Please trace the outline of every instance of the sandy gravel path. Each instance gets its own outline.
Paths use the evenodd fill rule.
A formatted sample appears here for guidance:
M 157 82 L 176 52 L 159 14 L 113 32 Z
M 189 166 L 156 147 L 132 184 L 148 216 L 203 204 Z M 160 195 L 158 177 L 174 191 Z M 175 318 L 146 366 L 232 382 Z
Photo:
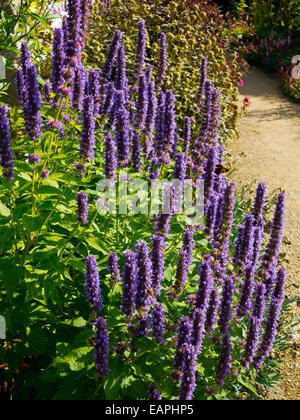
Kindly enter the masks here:
M 231 145 L 231 154 L 237 169 L 233 177 L 239 186 L 265 180 L 268 186 L 269 192 L 277 188 L 283 188 L 287 194 L 287 212 L 284 244 L 282 250 L 286 255 L 286 261 L 285 265 L 288 272 L 288 281 L 291 286 L 289 293 L 298 297 L 300 293 L 300 105 L 292 103 L 281 92 L 278 80 L 254 68 L 250 68 L 250 73 L 244 82 L 244 86 L 240 90 L 242 100 L 245 94 L 249 96 L 251 104 L 246 115 L 240 122 L 240 139 Z M 289 400 L 300 399 L 300 336 L 295 329 L 293 336 L 293 345 L 286 354 L 282 371 L 283 379 L 277 392 L 270 394 L 267 398 Z M 295 303 L 293 307 L 293 316 L 299 315 L 300 309 Z

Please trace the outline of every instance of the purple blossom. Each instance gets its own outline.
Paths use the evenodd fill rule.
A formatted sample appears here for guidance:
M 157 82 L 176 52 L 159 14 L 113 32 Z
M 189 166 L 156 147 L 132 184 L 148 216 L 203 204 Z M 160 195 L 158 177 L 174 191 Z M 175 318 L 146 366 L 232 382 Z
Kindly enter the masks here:
M 222 292 L 222 299 L 220 309 L 220 313 L 218 323 L 220 332 L 223 336 L 227 335 L 230 327 L 231 313 L 232 308 L 233 292 L 233 282 L 231 277 L 228 277 L 224 279 Z
M 254 317 L 250 317 L 249 322 L 246 341 L 244 348 L 244 352 L 242 357 L 242 361 L 245 368 L 249 368 L 250 363 L 252 363 L 256 352 L 258 340 L 259 340 L 259 333 L 261 324 L 261 320 L 258 319 Z
M 116 90 L 119 90 L 124 91 L 126 97 L 127 97 L 128 83 L 127 77 L 126 74 L 126 66 L 125 53 L 124 46 L 120 44 L 117 55 L 117 68 L 115 80 L 115 86 Z
M 68 0 L 67 9 L 68 14 L 65 23 L 64 29 L 65 43 L 66 61 L 66 65 L 72 68 L 79 64 L 80 60 L 80 54 L 82 47 L 81 16 L 81 0 Z
M 161 88 L 164 82 L 166 77 L 167 67 L 167 43 L 166 34 L 162 32 L 161 35 L 159 45 L 160 43 L 160 54 L 159 58 L 157 71 L 156 78 L 155 82 L 156 88 Z
M 121 31 L 117 30 L 116 30 L 110 45 L 107 56 L 106 60 L 102 68 L 102 72 L 101 75 L 103 80 L 107 80 L 110 78 L 112 71 L 114 65 L 116 60 L 120 45 L 121 39 L 122 39 L 122 35 Z
M 208 153 L 208 157 L 206 163 L 204 181 L 204 187 L 205 197 L 207 201 L 209 199 L 214 187 L 215 175 L 217 161 L 216 163 L 216 150 L 213 146 L 209 151 Z
M 136 56 L 134 69 L 133 74 L 133 83 L 135 83 L 138 78 L 143 71 L 144 70 L 147 39 L 147 32 L 144 19 L 140 19 L 139 23 L 138 24 L 138 33 L 136 41 Z
M 265 297 L 266 291 L 265 287 L 263 283 L 259 284 L 257 284 L 255 290 L 255 298 L 253 306 L 253 317 L 261 321 L 264 315 L 265 307 Z
M 78 207 L 77 212 L 78 220 L 78 224 L 82 225 L 88 223 L 88 197 L 86 193 L 82 191 L 80 191 L 77 196 L 77 205 Z
M 248 214 L 245 218 L 243 229 L 240 240 L 240 246 L 238 252 L 238 257 L 236 261 L 236 264 L 244 268 L 251 263 L 253 252 L 253 244 L 254 238 L 253 234 L 254 230 L 254 220 L 252 214 Z
M 144 128 L 146 118 L 147 114 L 148 104 L 148 94 L 147 89 L 148 87 L 146 78 L 144 74 L 139 75 L 138 84 L 138 94 L 137 105 L 136 122 L 136 126 L 141 129 Z
M 193 259 L 193 249 L 195 245 L 193 238 L 194 228 L 191 226 L 187 226 L 183 236 L 183 249 L 185 250 L 186 256 L 186 262 L 188 267 L 191 266 Z
M 144 131 L 146 136 L 145 143 L 146 141 L 145 147 L 145 151 L 148 156 L 149 154 L 152 146 L 153 136 L 153 131 L 155 119 L 156 100 L 155 95 L 155 86 L 153 81 L 149 81 L 147 89 L 147 93 L 148 97 L 147 102 L 148 106 L 147 107 L 147 111 L 145 123 L 145 127 Z
M 61 94 L 63 92 L 65 81 L 64 77 L 65 65 L 64 41 L 63 37 L 63 33 L 61 28 L 55 28 L 54 33 L 53 42 L 52 65 L 51 83 L 52 87 L 52 91 L 57 94 Z
M 281 242 L 282 242 L 285 211 L 285 193 L 279 193 L 275 211 L 274 220 L 273 218 L 271 236 L 262 258 L 262 261 L 260 273 L 266 286 L 266 292 L 269 296 L 273 283 L 274 278 L 274 271 L 276 266 L 276 262 L 279 254 Z
M 136 256 L 134 252 L 127 250 L 125 253 L 125 263 L 123 276 L 122 295 L 122 304 L 121 309 L 122 313 L 128 317 L 132 315 L 134 311 L 135 305 L 136 278 L 137 272 L 136 260 Z
M 186 283 L 187 279 L 187 256 L 185 251 L 182 247 L 179 251 L 178 261 L 177 265 L 177 269 L 175 277 L 174 291 L 176 296 L 178 296 L 182 291 Z
M 192 325 L 191 340 L 191 344 L 195 347 L 195 351 L 197 355 L 200 353 L 204 336 L 204 330 L 205 312 L 201 310 L 198 308 L 196 308 L 193 313 Z
M 102 108 L 101 109 L 101 114 L 103 117 L 108 116 L 112 109 L 114 104 L 115 90 L 114 85 L 111 81 L 107 84 L 105 96 Z
M 117 114 L 116 121 L 117 119 L 116 128 L 116 133 L 117 155 L 118 163 L 121 168 L 127 165 L 128 156 L 129 148 L 129 127 L 128 114 L 125 107 L 122 104 Z
M 195 303 L 195 307 L 200 309 L 200 310 L 204 312 L 206 311 L 209 298 L 212 284 L 211 269 L 209 261 L 203 261 L 200 266 L 199 273 L 200 277 L 199 279 L 199 283 L 197 295 Z
M 93 255 L 89 255 L 86 260 L 85 281 L 85 291 L 88 301 L 94 312 L 100 311 L 104 308 L 101 294 L 99 276 L 98 272 L 96 259 Z
M 283 301 L 285 293 L 286 275 L 286 271 L 282 268 L 280 268 L 277 273 L 277 276 L 275 281 L 275 285 L 272 296 L 272 299 L 276 299 L 280 301 Z
M 87 82 L 85 88 L 85 95 L 93 97 L 94 103 L 94 114 L 96 117 L 99 113 L 100 103 L 100 79 L 99 72 L 95 70 L 90 70 L 89 73 Z
M 230 364 L 232 359 L 231 354 L 232 347 L 231 343 L 230 336 L 229 334 L 225 334 L 222 341 L 222 348 L 216 373 L 216 378 L 219 385 L 223 385 L 226 378 L 230 371 Z
M 40 156 L 36 154 L 32 154 L 34 155 L 30 155 L 28 158 L 28 163 L 33 164 L 42 162 L 41 161 Z
M 9 120 L 7 115 L 8 111 L 5 106 L 0 106 L 0 147 L 1 165 L 3 169 L 3 176 L 8 179 L 13 180 L 13 169 L 14 165 L 13 160 L 13 155 L 10 147 L 11 145 L 11 140 Z
M 240 299 L 238 304 L 237 311 L 237 316 L 242 317 L 246 316 L 250 308 L 251 300 L 253 294 L 254 286 L 254 273 L 253 268 L 250 264 L 245 270 L 244 282 L 242 286 L 242 290 Z
M 111 179 L 113 179 L 115 175 L 115 171 L 117 166 L 115 142 L 111 134 L 107 134 L 105 140 L 105 172 L 106 178 Z
M 91 96 L 87 96 L 84 98 L 83 113 L 83 119 L 81 136 L 80 143 L 80 156 L 86 161 L 89 159 L 94 160 L 94 152 L 95 138 L 94 134 L 95 130 L 95 122 L 93 112 L 94 114 L 94 101 Z
M 156 303 L 152 312 L 152 323 L 153 335 L 156 339 L 157 343 L 161 344 L 162 342 L 163 344 L 164 323 L 164 316 L 163 305 L 159 303 Z
M 207 334 L 211 334 L 213 330 L 217 317 L 219 305 L 219 293 L 217 288 L 213 288 L 211 291 L 206 313 L 205 328 Z
M 19 104 L 23 107 L 24 107 L 26 98 L 26 89 L 24 75 L 22 68 L 19 68 L 16 72 L 16 76 L 15 83 L 17 90 Z
M 43 169 L 41 173 L 41 178 L 46 179 L 48 179 L 50 172 L 49 170 L 45 169 Z
M 161 284 L 164 278 L 164 253 L 165 243 L 163 238 L 158 235 L 152 236 L 152 250 L 151 254 L 152 268 L 152 286 L 155 296 L 159 295 L 161 290 Z
M 84 92 L 85 78 L 86 76 L 84 67 L 77 65 L 74 70 L 72 87 L 71 96 L 71 104 L 72 108 L 78 111 L 82 111 L 82 105 Z
M 183 184 L 185 179 L 186 169 L 186 163 L 184 154 L 180 153 L 176 153 L 175 158 L 175 159 L 174 180 L 180 180 L 182 183 Z
M 93 323 L 96 329 L 95 336 L 95 347 L 94 358 L 96 366 L 96 371 L 101 379 L 104 377 L 110 372 L 108 359 L 109 353 L 109 341 L 107 331 L 107 326 L 106 322 L 104 318 L 101 317 L 96 319 Z
M 158 389 L 158 386 L 153 384 L 150 384 L 148 390 L 148 394 L 149 400 L 160 400 L 161 398 L 161 394 Z
M 37 74 L 35 66 L 29 66 L 27 70 L 25 78 L 25 86 L 26 96 L 24 99 L 23 107 L 24 113 L 25 125 L 28 135 L 32 140 L 36 141 L 41 135 L 41 117 L 40 113 L 41 103 L 41 96 L 39 91 L 37 78 Z
M 152 266 L 151 261 L 149 257 L 149 251 L 147 245 L 144 241 L 139 241 L 136 246 L 137 258 L 137 268 L 136 295 L 136 309 L 139 311 L 144 310 L 142 311 L 148 312 L 152 292 Z
M 191 344 L 186 344 L 186 342 L 183 346 L 182 375 L 180 379 L 180 385 L 178 399 L 181 400 L 192 400 L 194 391 L 196 386 L 196 354 L 194 348 Z
M 22 43 L 21 46 L 21 66 L 24 77 L 26 76 L 28 68 L 31 67 L 31 56 L 27 43 Z
M 175 349 L 174 361 L 174 365 L 173 365 L 175 369 L 173 376 L 175 379 L 179 379 L 181 375 L 182 366 L 183 362 L 183 350 L 184 344 L 190 344 L 191 339 L 190 335 L 191 331 L 191 325 L 190 321 L 188 317 L 182 316 L 181 318 L 179 327 L 177 331 L 178 331 L 178 335 L 176 344 Z
M 111 285 L 114 285 L 121 280 L 120 272 L 118 262 L 118 258 L 116 254 L 117 253 L 112 252 L 109 254 L 108 261 L 108 270 L 111 276 L 111 280 L 110 281 Z
M 175 112 L 174 105 L 175 97 L 171 89 L 166 92 L 165 99 L 165 109 L 164 132 L 164 138 L 163 145 L 166 149 L 166 150 L 169 154 L 173 149 L 175 141 L 175 132 L 176 128 L 175 119 Z M 166 158 L 168 162 L 168 157 L 166 157 Z
M 132 144 L 132 166 L 134 171 L 138 173 L 139 172 L 140 172 L 141 161 L 140 142 L 140 135 L 139 133 L 135 133 L 133 137 Z
M 164 147 L 165 117 L 165 95 L 162 91 L 158 94 L 157 101 L 157 106 L 155 120 L 155 141 L 154 145 L 155 153 L 159 159 L 160 158 L 161 158 L 164 151 Z
M 252 213 L 254 218 L 256 221 L 260 221 L 262 217 L 265 203 L 267 188 L 265 183 L 261 182 L 262 183 L 259 183 L 257 188 L 255 201 L 253 207 Z
M 265 324 L 265 329 L 254 360 L 255 367 L 257 370 L 260 369 L 266 357 L 268 357 L 271 351 L 276 335 L 278 324 L 279 317 L 282 305 L 282 296 L 278 299 L 274 298 L 271 301 L 268 313 L 268 317 Z
M 261 248 L 264 231 L 265 222 L 262 218 L 258 223 L 254 230 L 253 239 L 253 246 L 252 265 L 254 270 L 256 269 L 259 259 Z

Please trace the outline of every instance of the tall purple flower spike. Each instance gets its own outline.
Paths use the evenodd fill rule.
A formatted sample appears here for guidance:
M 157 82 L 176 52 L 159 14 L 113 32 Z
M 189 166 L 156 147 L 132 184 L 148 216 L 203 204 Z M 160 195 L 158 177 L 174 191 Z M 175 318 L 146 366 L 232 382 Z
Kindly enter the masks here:
M 4 106 L 0 106 L 0 145 L 1 165 L 3 169 L 3 176 L 8 179 L 13 180 L 13 169 L 14 165 L 13 160 L 13 155 L 11 149 L 10 127 L 9 122 L 7 115 L 8 109 Z
M 96 366 L 96 371 L 101 379 L 105 377 L 110 371 L 108 358 L 109 356 L 109 340 L 107 332 L 107 326 L 106 322 L 104 318 L 101 317 L 96 319 L 93 323 L 96 329 L 95 336 L 95 345 L 94 358 Z
M 103 303 L 101 295 L 99 276 L 98 272 L 96 259 L 93 255 L 89 255 L 86 260 L 85 283 L 85 292 L 88 299 L 90 305 L 95 312 L 103 310 Z

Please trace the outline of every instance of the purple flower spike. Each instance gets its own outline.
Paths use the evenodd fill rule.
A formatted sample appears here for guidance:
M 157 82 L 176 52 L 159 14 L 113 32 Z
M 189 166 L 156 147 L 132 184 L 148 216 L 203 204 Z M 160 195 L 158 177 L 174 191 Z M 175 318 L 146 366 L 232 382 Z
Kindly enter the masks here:
M 193 239 L 194 229 L 192 226 L 187 226 L 183 237 L 183 247 L 186 253 L 186 262 L 188 267 L 191 266 L 193 259 L 193 251 L 195 244 Z
M 253 208 L 252 213 L 255 220 L 258 221 L 262 218 L 265 202 L 266 195 L 267 189 L 266 184 L 262 182 L 258 184 L 257 190 L 256 192 L 256 196 Z
M 167 152 L 170 153 L 173 151 L 175 140 L 175 133 L 176 129 L 175 118 L 175 112 L 174 105 L 175 97 L 172 90 L 168 90 L 166 93 L 165 98 L 165 110 L 164 133 L 164 147 L 166 147 Z M 168 156 L 166 159 L 168 160 Z
M 196 385 L 196 354 L 192 345 L 188 344 L 184 344 L 183 349 L 182 376 L 180 380 L 180 385 L 178 399 L 181 400 L 192 400 L 194 392 Z
M 106 322 L 104 318 L 100 317 L 101 318 L 96 319 L 93 323 L 96 329 L 95 336 L 95 347 L 94 358 L 96 366 L 96 371 L 101 379 L 109 373 L 109 364 L 108 360 L 109 352 L 109 341 L 107 331 L 107 326 Z
M 285 294 L 286 275 L 286 271 L 282 268 L 280 268 L 277 273 L 277 276 L 275 282 L 275 286 L 273 292 L 272 299 L 276 299 L 280 301 L 283 301 Z
M 196 308 L 193 314 L 192 330 L 191 337 L 191 344 L 195 347 L 195 351 L 197 355 L 201 352 L 202 343 L 204 335 L 204 327 L 205 313 L 198 308 Z
M 139 133 L 135 133 L 133 137 L 132 146 L 132 164 L 133 168 L 136 173 L 140 172 L 141 161 L 140 142 L 140 135 Z
M 185 250 L 182 247 L 179 251 L 179 255 L 178 260 L 176 275 L 175 276 L 176 280 L 174 286 L 174 291 L 176 296 L 178 296 L 182 291 L 186 283 L 187 279 L 187 258 Z
M 128 317 L 132 315 L 134 311 L 135 305 L 136 276 L 137 275 L 136 256 L 134 252 L 127 250 L 125 253 L 125 263 L 123 276 L 122 295 L 122 304 L 121 309 L 122 313 Z
M 148 389 L 148 394 L 149 400 L 161 400 L 161 394 L 158 389 L 158 386 L 151 383 Z
M 189 154 L 191 139 L 191 118 L 187 117 L 185 117 L 184 120 L 183 134 L 184 146 L 185 157 L 186 163 Z
M 54 31 L 53 45 L 52 64 L 52 70 L 51 79 L 52 91 L 57 94 L 61 94 L 63 92 L 65 81 L 64 77 L 65 65 L 65 58 L 64 47 L 63 32 L 61 28 L 56 28 Z
M 164 278 L 164 253 L 165 243 L 163 237 L 156 235 L 158 236 L 153 236 L 152 241 L 152 248 L 151 257 L 153 273 L 152 282 L 152 286 L 155 296 L 160 295 L 161 288 L 161 284 Z
M 218 323 L 220 332 L 223 336 L 227 335 L 230 327 L 231 313 L 232 308 L 233 292 L 233 282 L 231 277 L 226 277 L 223 284 L 222 296 L 222 300 L 220 310 L 219 320 Z
M 64 34 L 66 58 L 66 66 L 72 68 L 79 64 L 81 58 L 80 54 L 82 47 L 81 18 L 81 0 L 69 0 L 67 6 L 67 11 L 68 15 L 64 23 Z
M 158 94 L 157 103 L 157 107 L 155 119 L 155 140 L 154 147 L 155 153 L 159 159 L 160 158 L 161 158 L 164 151 L 164 143 L 165 121 L 165 95 L 162 91 Z
M 77 212 L 78 220 L 78 224 L 82 225 L 88 223 L 88 197 L 86 193 L 82 191 L 80 191 L 77 196 L 77 202 L 78 208 Z
M 217 288 L 213 288 L 211 291 L 208 305 L 206 315 L 205 325 L 205 329 L 207 334 L 211 334 L 213 331 L 214 327 L 217 317 L 219 306 L 219 293 Z
M 246 316 L 249 310 L 253 293 L 254 287 L 254 272 L 252 267 L 251 265 L 245 268 L 245 277 L 240 299 L 237 310 L 237 316 L 242 317 Z
M 152 321 L 153 335 L 156 339 L 157 343 L 161 344 L 162 342 L 163 344 L 164 323 L 164 318 L 163 305 L 158 303 L 154 305 L 154 308 L 152 312 Z
M 129 127 L 128 114 L 125 107 L 122 104 L 116 116 L 117 123 L 116 126 L 116 135 L 117 153 L 117 157 L 119 166 L 123 167 L 127 165 L 129 149 Z
M 265 307 L 265 298 L 266 290 L 264 284 L 257 284 L 256 287 L 254 304 L 253 305 L 253 317 L 261 321 L 264 315 Z
M 144 128 L 146 118 L 147 114 L 148 104 L 148 93 L 147 91 L 148 87 L 146 77 L 143 73 L 139 76 L 138 83 L 138 92 L 137 107 L 136 122 L 136 126 L 141 129 Z
M 25 103 L 23 104 L 25 124 L 28 136 L 35 141 L 41 136 L 41 117 L 40 113 L 41 103 L 41 96 L 39 91 L 37 78 L 37 74 L 35 66 L 29 66 L 27 70 L 25 81 L 26 93 Z
M 145 63 L 145 58 L 147 39 L 147 32 L 144 19 L 141 19 L 138 24 L 138 33 L 136 41 L 136 56 L 135 65 L 133 73 L 133 84 L 134 84 L 142 72 L 143 72 Z
M 149 312 L 149 306 L 152 292 L 152 266 L 151 261 L 149 257 L 149 251 L 147 245 L 144 241 L 139 241 L 136 246 L 137 258 L 137 266 L 138 270 L 137 274 L 136 297 L 136 309 L 139 311 L 144 310 L 142 311 Z
M 115 147 L 115 143 L 113 138 L 111 134 L 107 134 L 107 135 L 105 139 L 105 174 L 107 179 L 113 179 L 115 175 L 115 171 L 117 166 L 116 152 Z
M 181 372 L 183 360 L 183 348 L 184 344 L 190 344 L 191 339 L 190 335 L 191 331 L 191 324 L 189 318 L 185 316 L 181 317 L 180 324 L 178 330 L 178 336 L 175 349 L 174 364 L 175 371 L 173 375 L 174 379 L 178 379 L 181 375 L 180 371 Z
M 128 82 L 126 74 L 126 66 L 125 53 L 124 46 L 120 45 L 117 56 L 117 69 L 115 81 L 115 88 L 118 90 L 124 91 L 125 92 L 126 100 L 127 98 Z
M 94 312 L 100 311 L 104 308 L 101 294 L 99 276 L 98 272 L 96 259 L 93 255 L 89 255 L 86 260 L 85 283 L 85 291 L 88 301 Z
M 265 325 L 265 330 L 259 346 L 254 361 L 255 367 L 258 371 L 261 367 L 266 357 L 268 357 L 271 351 L 276 335 L 278 325 L 279 317 L 282 306 L 282 297 L 275 299 L 277 298 L 272 299 L 270 305 L 267 319 Z
M 253 360 L 253 359 L 255 355 L 259 338 L 259 333 L 261 324 L 261 320 L 258 319 L 254 317 L 250 317 L 248 330 L 247 333 L 247 337 L 246 342 L 244 348 L 244 353 L 242 357 L 242 361 L 245 368 L 248 369 L 251 362 L 252 364 Z
M 18 96 L 18 101 L 21 106 L 24 107 L 26 98 L 26 89 L 24 75 L 22 68 L 19 68 L 16 73 L 15 85 L 16 85 Z
M 148 99 L 147 97 L 147 102 L 148 104 L 146 118 L 145 123 L 145 127 L 144 131 L 146 136 L 145 152 L 148 156 L 152 147 L 153 135 L 153 131 L 155 119 L 156 100 L 155 95 L 155 86 L 153 80 L 148 83 L 147 91 Z
M 200 278 L 199 279 L 199 284 L 198 291 L 195 304 L 196 308 L 198 308 L 202 311 L 204 312 L 206 311 L 209 298 L 211 289 L 212 282 L 211 271 L 210 265 L 208 261 L 205 261 L 201 263 L 199 271 Z
M 113 252 L 109 254 L 108 261 L 108 270 L 111 276 L 111 285 L 115 285 L 117 282 L 121 281 L 120 272 L 118 262 L 118 258 L 116 254 L 116 253 Z
M 283 234 L 284 219 L 285 213 L 285 193 L 279 193 L 277 202 L 273 221 L 272 226 L 271 236 L 262 258 L 262 265 L 260 273 L 263 273 L 264 282 L 266 286 L 266 291 L 269 296 L 273 282 L 272 278 L 274 270 L 276 266 Z
M 121 31 L 117 30 L 116 30 L 110 45 L 106 60 L 103 66 L 101 75 L 103 80 L 108 80 L 110 77 L 116 60 L 122 37 L 122 35 Z
M 21 66 L 24 77 L 26 76 L 28 68 L 31 66 L 31 55 L 27 44 L 26 43 L 22 43 L 21 46 Z
M 76 66 L 74 70 L 73 81 L 73 87 L 71 93 L 71 104 L 72 108 L 78 111 L 82 111 L 82 105 L 84 92 L 85 78 L 85 69 L 81 66 Z
M 83 113 L 83 126 L 81 134 L 80 151 L 80 157 L 86 161 L 89 159 L 94 160 L 94 152 L 95 138 L 94 134 L 95 130 L 94 109 L 94 99 L 90 96 L 86 96 L 84 100 Z
M 10 147 L 11 143 L 10 132 L 10 128 L 9 121 L 7 115 L 8 109 L 4 106 L 0 106 L 0 145 L 1 165 L 3 169 L 3 176 L 8 179 L 13 180 L 13 169 L 14 165 L 13 160 L 13 155 Z
M 216 378 L 217 382 L 219 385 L 223 385 L 226 378 L 230 371 L 230 364 L 232 359 L 231 354 L 232 347 L 231 343 L 230 336 L 231 335 L 227 334 L 223 337 L 222 346 L 222 348 L 219 360 L 219 363 L 217 367 Z
M 155 85 L 156 83 L 156 88 L 161 88 L 164 82 L 166 77 L 167 67 L 167 44 L 166 35 L 165 33 L 161 33 L 160 42 L 160 53 L 157 72 L 156 76 Z

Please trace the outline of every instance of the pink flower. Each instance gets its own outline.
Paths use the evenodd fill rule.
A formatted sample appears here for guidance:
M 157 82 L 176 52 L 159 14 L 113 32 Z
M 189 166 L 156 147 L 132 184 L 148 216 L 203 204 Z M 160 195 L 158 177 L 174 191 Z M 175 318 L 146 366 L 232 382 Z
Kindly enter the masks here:
M 238 84 L 240 87 L 244 86 L 244 83 L 242 79 L 241 78 L 238 82 Z

